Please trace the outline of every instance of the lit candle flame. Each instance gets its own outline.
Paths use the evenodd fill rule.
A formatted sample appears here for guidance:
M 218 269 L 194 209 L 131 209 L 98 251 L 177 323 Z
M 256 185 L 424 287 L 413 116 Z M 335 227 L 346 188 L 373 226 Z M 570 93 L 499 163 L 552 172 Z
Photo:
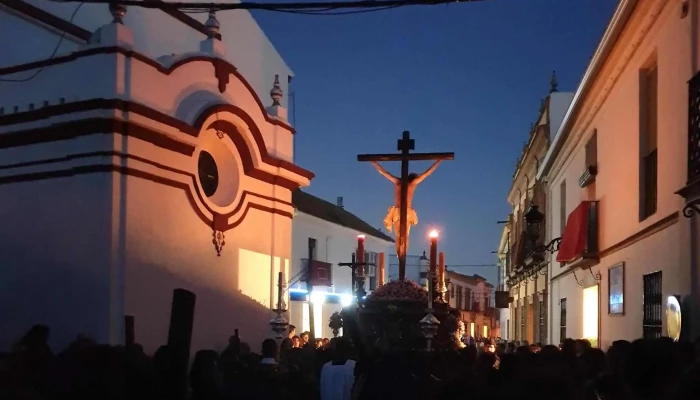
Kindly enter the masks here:
M 439 235 L 438 231 L 434 229 L 430 231 L 429 236 L 431 238 L 437 238 Z

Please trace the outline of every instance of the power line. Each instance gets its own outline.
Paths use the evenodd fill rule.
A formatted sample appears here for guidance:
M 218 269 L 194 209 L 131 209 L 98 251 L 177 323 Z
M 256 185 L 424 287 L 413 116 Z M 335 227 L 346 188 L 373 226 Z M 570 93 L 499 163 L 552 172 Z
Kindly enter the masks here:
M 446 264 L 445 267 L 448 268 L 488 268 L 495 267 L 498 265 L 496 264 Z M 424 265 L 420 264 L 408 264 L 405 266 L 412 267 L 420 267 Z M 389 265 L 393 266 L 397 266 L 399 264 L 395 263 L 390 263 Z
M 119 0 L 115 1 L 105 0 L 85 0 L 84 3 L 103 4 L 118 4 L 145 8 L 164 9 L 177 9 L 183 11 L 191 11 L 195 12 L 207 10 L 221 11 L 226 10 L 252 10 L 285 11 L 306 10 L 310 13 L 314 11 L 321 13 L 328 11 L 342 9 L 385 9 L 403 6 L 421 6 L 455 3 L 473 2 L 485 0 L 389 0 L 375 1 L 371 0 L 357 1 L 294 2 L 280 3 L 247 2 L 233 3 L 212 2 L 208 3 L 147 1 L 139 0 Z M 52 0 L 59 3 L 73 2 L 73 0 Z
M 41 67 L 32 74 L 24 78 L 15 79 L 9 78 L 0 78 L 0 82 L 6 82 L 17 83 L 26 82 L 31 80 L 37 77 L 46 67 Z M 66 36 L 66 31 L 62 32 L 60 37 L 51 54 L 47 59 L 53 59 L 57 53 Z M 73 12 L 69 20 L 72 23 L 74 19 L 78 12 L 85 3 L 86 2 L 81 1 Z

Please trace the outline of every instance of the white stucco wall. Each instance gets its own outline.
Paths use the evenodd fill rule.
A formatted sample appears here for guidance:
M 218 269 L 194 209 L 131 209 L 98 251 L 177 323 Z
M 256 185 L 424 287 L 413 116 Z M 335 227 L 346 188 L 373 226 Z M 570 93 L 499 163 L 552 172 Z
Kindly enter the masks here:
M 313 238 L 317 240 L 316 259 L 333 265 L 332 270 L 333 287 L 318 287 L 313 289 L 319 291 L 343 294 L 352 294 L 351 281 L 351 268 L 338 266 L 339 263 L 351 262 L 351 257 L 357 247 L 357 235 L 365 234 L 365 248 L 366 252 L 387 253 L 393 249 L 393 243 L 337 224 L 332 223 L 308 214 L 297 211 L 292 224 L 292 244 L 291 277 L 297 276 L 301 272 L 302 260 L 308 258 L 308 239 Z M 322 326 L 323 337 L 332 337 L 332 333 L 328 325 L 330 316 L 333 312 L 342 310 L 341 304 L 323 304 L 321 315 L 315 314 L 315 324 Z M 302 304 L 298 301 L 293 301 L 294 305 L 290 308 L 291 312 L 290 322 L 297 327 L 297 333 L 301 333 L 303 325 Z M 297 282 L 292 288 L 306 289 L 306 282 Z M 365 290 L 369 291 L 369 278 L 365 283 Z M 384 263 L 388 263 L 387 256 Z M 385 276 L 388 281 L 388 275 Z M 389 266 L 385 264 L 385 268 Z
M 688 33 L 689 18 L 680 19 L 677 7 L 650 0 L 643 3 L 635 13 L 596 82 L 582 108 L 584 112 L 575 121 L 569 137 L 549 173 L 549 218 L 552 237 L 560 236 L 562 229 L 559 216 L 561 181 L 566 180 L 566 210 L 568 215 L 582 200 L 599 200 L 599 246 L 602 256 L 599 264 L 593 267 L 593 273 L 600 273 L 600 342 L 604 350 L 616 339 L 632 340 L 642 336 L 642 274 L 663 270 L 663 298 L 673 294 L 689 295 L 689 260 L 683 245 L 687 239 L 687 223 L 682 216 L 654 234 L 620 249 L 618 245 L 644 229 L 678 212 L 683 207 L 683 199 L 674 193 L 685 185 L 687 152 L 687 81 L 694 75 L 690 70 L 690 39 Z M 639 222 L 639 72 L 655 57 L 658 67 L 658 165 L 657 212 L 646 219 Z M 551 267 L 553 273 L 551 312 L 553 343 L 559 342 L 559 300 L 567 297 L 567 336 L 575 338 L 582 336 L 582 287 L 577 285 L 572 274 L 557 278 L 564 270 L 554 261 Z M 625 316 L 608 316 L 608 269 L 620 262 L 625 262 Z M 578 180 L 585 168 L 585 143 L 597 129 L 598 172 L 594 187 L 579 189 Z M 578 280 L 585 279 L 584 286 L 594 284 L 588 271 L 576 270 Z M 617 77 L 609 92 L 605 83 Z
M 236 327 L 253 348 L 270 335 L 269 322 L 276 293 L 276 276 L 281 269 L 289 276 L 293 211 L 290 188 L 281 186 L 280 179 L 306 186 L 310 179 L 280 165 L 278 159 L 292 159 L 291 131 L 270 121 L 244 84 L 232 73 L 225 91 L 219 94 L 211 61 L 193 61 L 166 75 L 146 62 L 117 53 L 80 57 L 67 63 L 47 67 L 34 81 L 1 87 L 0 104 L 35 104 L 37 111 L 47 100 L 48 106 L 92 99 L 125 99 L 191 124 L 212 104 L 233 104 L 245 113 L 252 123 L 224 110 L 207 116 L 203 131 L 191 134 L 135 111 L 107 109 L 77 112 L 12 124 L 0 124 L 0 136 L 63 122 L 106 118 L 127 121 L 194 150 L 191 156 L 175 152 L 120 131 L 82 136 L 59 141 L 0 148 L 0 191 L 0 215 L 5 223 L 0 228 L 2 254 L 6 264 L 0 297 L 0 351 L 5 349 L 34 323 L 45 323 L 53 329 L 52 344 L 58 351 L 81 332 L 101 342 L 123 343 L 123 316 L 135 316 L 136 339 L 150 353 L 166 342 L 173 288 L 184 288 L 197 294 L 192 351 L 207 348 L 221 350 Z M 202 185 L 191 177 L 197 174 L 197 158 L 201 150 L 212 152 L 220 170 L 219 190 L 229 194 L 216 203 L 197 194 Z M 36 178 L 29 174 L 53 171 L 75 171 L 91 165 L 112 166 L 123 171 L 139 171 L 155 178 L 106 171 L 60 178 Z M 212 242 L 212 213 L 230 214 L 224 248 L 218 257 Z M 216 121 L 230 123 L 243 139 L 239 147 L 228 137 L 205 127 Z M 276 178 L 272 184 L 244 172 L 243 154 L 249 154 L 253 168 Z M 259 148 L 252 133 L 259 129 L 264 144 Z M 5 116 L 13 119 L 14 109 L 5 108 Z M 20 176 L 25 183 L 11 183 Z M 17 113 L 29 112 L 25 105 Z M 265 151 L 272 157 L 264 160 Z

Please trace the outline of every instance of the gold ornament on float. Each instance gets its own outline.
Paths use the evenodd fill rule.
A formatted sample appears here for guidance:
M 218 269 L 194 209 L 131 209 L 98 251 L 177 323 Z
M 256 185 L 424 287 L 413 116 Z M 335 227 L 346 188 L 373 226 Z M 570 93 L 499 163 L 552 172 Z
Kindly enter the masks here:
M 675 341 L 677 341 L 680 339 L 681 327 L 681 307 L 677 297 L 675 296 L 669 296 L 667 299 L 666 311 L 666 315 L 667 335 Z

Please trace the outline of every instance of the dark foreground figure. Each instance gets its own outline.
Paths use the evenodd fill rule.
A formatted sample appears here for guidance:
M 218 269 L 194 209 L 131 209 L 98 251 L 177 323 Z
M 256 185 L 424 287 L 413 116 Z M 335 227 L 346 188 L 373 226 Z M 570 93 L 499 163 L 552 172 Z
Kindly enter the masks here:
M 584 341 L 566 340 L 561 347 L 504 346 L 485 346 L 483 352 L 474 346 L 431 354 L 382 349 L 381 343 L 370 351 L 371 356 L 358 358 L 354 370 L 354 385 L 345 390 L 319 390 L 324 385 L 333 384 L 322 371 L 324 365 L 339 366 L 349 357 L 354 358 L 346 339 L 342 339 L 342 355 L 335 351 L 333 340 L 328 347 L 309 345 L 292 349 L 286 341 L 280 353 L 272 339 L 263 341 L 258 355 L 234 336 L 227 349 L 220 354 L 212 350 L 200 350 L 194 358 L 189 375 L 189 398 L 199 400 L 221 400 L 314 399 L 331 400 L 481 399 L 681 400 L 700 399 L 700 380 L 699 347 L 689 343 L 675 343 L 665 338 L 654 340 L 618 341 L 606 352 L 588 347 Z M 37 325 L 8 353 L 0 357 L 0 400 L 87 399 L 165 399 L 168 351 L 164 345 L 153 357 L 147 356 L 139 345 L 124 347 L 97 344 L 88 338 L 80 337 L 59 355 L 54 355 L 47 344 L 49 328 Z

